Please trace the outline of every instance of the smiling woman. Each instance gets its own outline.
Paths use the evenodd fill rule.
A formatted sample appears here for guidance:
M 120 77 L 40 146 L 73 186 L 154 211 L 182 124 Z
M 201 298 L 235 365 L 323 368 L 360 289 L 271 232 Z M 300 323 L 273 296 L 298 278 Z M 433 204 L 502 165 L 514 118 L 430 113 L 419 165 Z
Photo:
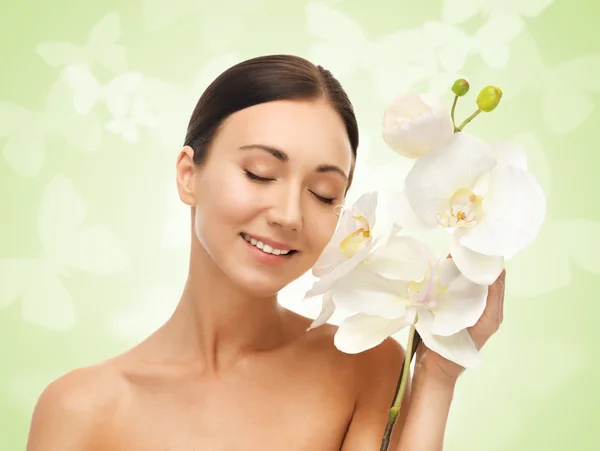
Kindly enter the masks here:
M 246 60 L 226 70 L 204 91 L 193 112 L 183 147 L 176 161 L 176 182 L 180 200 L 190 207 L 192 236 L 188 277 L 175 313 L 155 332 L 132 349 L 91 367 L 76 369 L 50 384 L 39 399 L 33 417 L 28 445 L 28 451 L 121 450 L 302 450 L 345 451 L 378 449 L 387 420 L 387 411 L 394 397 L 404 351 L 393 339 L 363 353 L 352 355 L 339 352 L 332 343 L 336 328 L 330 324 L 307 332 L 312 320 L 289 311 L 277 303 L 277 292 L 312 268 L 333 235 L 339 220 L 336 207 L 342 203 L 352 180 L 358 144 L 358 129 L 352 105 L 338 81 L 328 71 L 297 56 L 275 55 Z M 421 384 L 440 406 L 424 415 L 421 403 L 402 411 L 392 442 L 393 450 L 402 436 L 411 437 L 405 450 L 439 450 L 454 381 L 447 373 L 421 379 Z M 430 430 L 425 442 L 414 441 L 415 433 L 404 434 L 403 425 L 414 411 L 412 430 L 419 432 L 425 423 Z M 404 399 L 410 401 L 410 384 Z

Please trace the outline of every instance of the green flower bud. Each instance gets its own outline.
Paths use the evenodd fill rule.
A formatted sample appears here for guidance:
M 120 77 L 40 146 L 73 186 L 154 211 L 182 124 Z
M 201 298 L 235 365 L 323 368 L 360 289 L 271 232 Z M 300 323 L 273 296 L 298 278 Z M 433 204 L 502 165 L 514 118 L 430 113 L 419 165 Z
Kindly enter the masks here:
M 480 110 L 486 112 L 490 112 L 494 110 L 498 105 L 502 97 L 502 92 L 499 87 L 492 86 L 488 86 L 482 89 L 477 98 L 477 105 Z
M 468 93 L 470 87 L 468 81 L 462 78 L 455 81 L 452 87 L 452 91 L 455 95 L 461 97 Z

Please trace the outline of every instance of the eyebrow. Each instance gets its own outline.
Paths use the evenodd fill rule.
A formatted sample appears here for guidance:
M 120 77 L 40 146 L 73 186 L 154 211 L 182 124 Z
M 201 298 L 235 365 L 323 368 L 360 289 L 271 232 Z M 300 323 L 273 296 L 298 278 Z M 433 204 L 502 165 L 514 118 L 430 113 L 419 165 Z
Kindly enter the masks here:
M 281 150 L 270 146 L 259 144 L 253 144 L 249 145 L 240 146 L 240 150 L 246 150 L 259 149 L 264 151 L 270 154 L 279 160 L 283 162 L 288 162 L 289 158 L 287 154 Z
M 260 144 L 253 144 L 249 145 L 245 145 L 238 148 L 241 150 L 248 150 L 257 149 L 262 150 L 270 154 L 279 160 L 284 163 L 289 161 L 289 156 L 283 151 L 274 147 L 266 145 Z M 316 167 L 315 171 L 319 173 L 333 172 L 337 173 L 343 177 L 344 179 L 348 180 L 348 176 L 342 169 L 337 166 L 328 164 L 321 164 Z

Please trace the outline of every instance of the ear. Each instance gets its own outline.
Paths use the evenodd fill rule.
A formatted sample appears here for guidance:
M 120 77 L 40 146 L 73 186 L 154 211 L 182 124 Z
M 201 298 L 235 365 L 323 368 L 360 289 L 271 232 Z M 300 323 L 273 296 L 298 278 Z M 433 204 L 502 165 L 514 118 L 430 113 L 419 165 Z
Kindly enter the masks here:
M 197 167 L 193 159 L 194 150 L 190 147 L 186 145 L 179 154 L 176 164 L 176 180 L 178 193 L 180 198 L 183 203 L 189 206 L 194 207 L 196 203 L 194 185 Z

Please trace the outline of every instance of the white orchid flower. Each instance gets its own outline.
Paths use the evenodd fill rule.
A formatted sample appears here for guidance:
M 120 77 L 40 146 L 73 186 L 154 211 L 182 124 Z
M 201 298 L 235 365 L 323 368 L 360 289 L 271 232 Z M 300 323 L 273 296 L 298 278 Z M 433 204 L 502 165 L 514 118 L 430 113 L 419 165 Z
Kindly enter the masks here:
M 397 96 L 385 110 L 383 121 L 383 139 L 390 148 L 401 155 L 410 158 L 418 158 L 443 145 L 451 138 L 454 132 L 454 125 L 449 111 L 440 99 L 430 94 L 410 94 L 402 96 Z
M 343 278 L 336 291 L 336 305 L 358 313 L 342 321 L 333 341 L 339 350 L 348 353 L 359 353 L 376 346 L 388 337 L 413 323 L 426 346 L 440 355 L 465 367 L 476 367 L 480 362 L 479 353 L 468 332 L 467 328 L 475 324 L 485 309 L 488 287 L 471 282 L 460 273 L 453 259 L 447 258 L 436 259 L 430 248 L 415 238 L 406 236 L 394 236 L 389 239 L 386 244 L 373 251 L 365 261 L 348 277 Z
M 311 289 L 306 293 L 305 298 L 323 295 L 321 312 L 308 329 L 313 329 L 325 323 L 333 315 L 335 308 L 333 297 L 339 280 L 353 271 L 364 259 L 373 248 L 377 241 L 373 236 L 372 229 L 376 220 L 377 192 L 371 192 L 363 195 L 349 208 L 343 211 L 337 228 L 330 241 L 312 269 L 313 275 L 319 278 L 313 285 Z
M 544 193 L 538 183 L 526 170 L 526 158 L 523 150 L 511 144 L 499 141 L 489 145 L 470 135 L 461 132 L 455 134 L 446 144 L 417 160 L 405 180 L 404 195 L 407 204 L 423 226 L 428 227 L 442 226 L 453 232 L 450 247 L 450 252 L 460 271 L 473 282 L 485 285 L 493 283 L 502 271 L 505 258 L 510 258 L 535 238 L 545 218 L 546 204 Z M 405 222 L 411 214 L 403 212 Z M 409 221 L 414 225 L 416 220 Z

